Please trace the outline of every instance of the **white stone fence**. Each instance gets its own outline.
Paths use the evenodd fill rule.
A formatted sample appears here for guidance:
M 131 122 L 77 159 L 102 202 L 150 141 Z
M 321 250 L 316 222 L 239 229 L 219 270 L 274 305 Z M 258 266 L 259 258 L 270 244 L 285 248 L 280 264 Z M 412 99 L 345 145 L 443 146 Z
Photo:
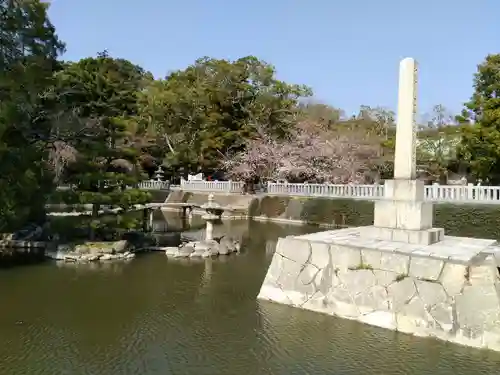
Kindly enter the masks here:
M 139 183 L 139 189 L 148 190 L 169 190 L 170 188 L 170 182 L 168 181 L 154 180 L 144 180 Z
M 138 188 L 140 189 L 147 190 L 168 190 L 172 187 L 169 181 L 153 180 L 143 180 L 138 184 Z M 56 188 L 59 190 L 67 190 L 71 188 L 71 186 L 67 185 L 61 185 Z
M 267 182 L 267 193 L 279 195 L 331 197 L 365 199 L 380 199 L 384 197 L 384 186 L 379 184 L 369 185 L 331 184 L 293 183 L 281 182 Z M 440 202 L 453 201 L 462 201 L 495 202 L 500 203 L 500 186 L 485 186 L 469 184 L 467 185 L 441 185 L 437 183 L 425 186 L 425 196 L 427 200 Z M 229 192 L 234 193 L 242 192 L 244 183 L 232 181 L 187 181 L 183 180 L 180 187 L 182 190 L 195 191 Z
M 341 197 L 358 198 L 373 199 L 382 198 L 384 194 L 384 185 L 364 185 L 332 184 L 320 184 L 298 183 L 279 183 L 267 182 L 267 192 L 271 194 L 285 195 L 308 196 Z
M 331 184 L 283 183 L 267 183 L 267 193 L 304 196 L 320 196 L 345 198 L 376 199 L 381 199 L 384 195 L 384 185 L 335 185 Z M 425 199 L 432 201 L 465 201 L 500 202 L 500 186 L 485 186 L 469 184 L 467 185 L 441 185 L 436 183 L 432 185 L 425 186 Z
M 181 180 L 180 188 L 183 190 L 192 191 L 203 191 L 216 192 L 237 193 L 241 193 L 245 183 L 238 181 L 214 181 L 192 180 Z
M 437 201 L 469 201 L 492 202 L 500 202 L 500 186 L 488 186 L 476 185 L 469 183 L 470 184 L 459 186 L 461 185 L 444 185 L 434 184 L 426 187 L 425 195 L 428 200 Z

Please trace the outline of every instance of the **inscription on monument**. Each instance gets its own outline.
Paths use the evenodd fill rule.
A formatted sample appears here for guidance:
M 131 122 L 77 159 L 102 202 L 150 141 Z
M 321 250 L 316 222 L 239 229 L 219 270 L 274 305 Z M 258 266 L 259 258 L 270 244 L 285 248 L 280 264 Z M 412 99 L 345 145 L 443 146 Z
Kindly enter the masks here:
M 411 164 L 414 169 L 413 174 L 410 178 L 416 178 L 416 154 L 417 132 L 417 123 L 416 119 L 417 113 L 417 99 L 418 91 L 417 93 L 418 83 L 418 66 L 416 61 L 414 61 L 413 78 L 413 96 L 412 119 L 412 133 L 411 156 Z

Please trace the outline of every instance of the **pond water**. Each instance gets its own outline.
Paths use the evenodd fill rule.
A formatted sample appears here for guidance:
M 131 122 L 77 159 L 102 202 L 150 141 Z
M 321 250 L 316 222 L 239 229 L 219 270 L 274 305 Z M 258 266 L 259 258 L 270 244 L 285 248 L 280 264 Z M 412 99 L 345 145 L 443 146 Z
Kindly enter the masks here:
M 170 260 L 162 253 L 145 254 L 129 262 L 98 265 L 61 266 L 51 262 L 0 270 L 0 375 L 127 375 L 131 374 L 160 375 L 236 375 L 240 374 L 301 375 L 408 375 L 499 374 L 500 354 L 461 347 L 429 339 L 417 338 L 344 320 L 274 304 L 255 301 L 278 236 L 315 231 L 312 227 L 287 227 L 264 223 L 234 222 L 226 229 L 244 235 L 245 252 L 222 259 L 192 261 L 186 260 Z

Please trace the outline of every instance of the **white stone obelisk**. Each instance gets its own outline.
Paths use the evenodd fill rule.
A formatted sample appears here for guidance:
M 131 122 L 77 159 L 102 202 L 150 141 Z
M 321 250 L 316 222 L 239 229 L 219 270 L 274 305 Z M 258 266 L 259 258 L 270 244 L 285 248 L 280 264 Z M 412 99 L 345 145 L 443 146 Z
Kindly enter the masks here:
M 396 137 L 394 168 L 394 179 L 414 180 L 416 177 L 416 147 L 417 137 L 416 126 L 417 104 L 417 92 L 418 66 L 416 61 L 411 58 L 405 58 L 400 62 L 397 118 Z
M 418 66 L 416 61 L 411 58 L 405 58 L 400 62 L 396 138 L 394 166 L 394 179 L 385 181 L 384 191 L 384 199 L 375 202 L 374 219 L 374 226 L 369 228 L 365 234 L 372 238 L 423 245 L 427 245 L 440 241 L 444 236 L 444 230 L 439 228 L 433 228 L 433 203 L 425 200 L 425 187 L 423 181 L 416 179 L 416 155 L 417 133 L 416 121 L 417 109 L 417 100 Z

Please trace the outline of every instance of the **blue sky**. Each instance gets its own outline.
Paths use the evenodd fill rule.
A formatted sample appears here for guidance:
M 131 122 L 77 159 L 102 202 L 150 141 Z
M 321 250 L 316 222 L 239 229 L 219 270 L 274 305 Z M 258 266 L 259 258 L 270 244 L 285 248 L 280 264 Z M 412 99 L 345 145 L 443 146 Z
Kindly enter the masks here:
M 106 49 L 114 56 L 128 59 L 150 71 L 158 78 L 170 71 L 183 68 L 202 56 L 233 59 L 248 55 L 254 55 L 276 66 L 279 78 L 290 82 L 306 84 L 313 88 L 316 100 L 342 108 L 349 114 L 356 112 L 360 104 L 396 108 L 398 66 L 399 60 L 405 57 L 415 57 L 420 65 L 419 112 L 426 112 L 435 104 L 441 104 L 457 112 L 472 93 L 472 78 L 477 66 L 488 53 L 500 53 L 500 1 L 496 0 L 346 0 L 254 0 L 250 1 L 224 0 L 52 0 L 50 16 L 60 36 L 67 44 L 66 60 L 77 60 Z

